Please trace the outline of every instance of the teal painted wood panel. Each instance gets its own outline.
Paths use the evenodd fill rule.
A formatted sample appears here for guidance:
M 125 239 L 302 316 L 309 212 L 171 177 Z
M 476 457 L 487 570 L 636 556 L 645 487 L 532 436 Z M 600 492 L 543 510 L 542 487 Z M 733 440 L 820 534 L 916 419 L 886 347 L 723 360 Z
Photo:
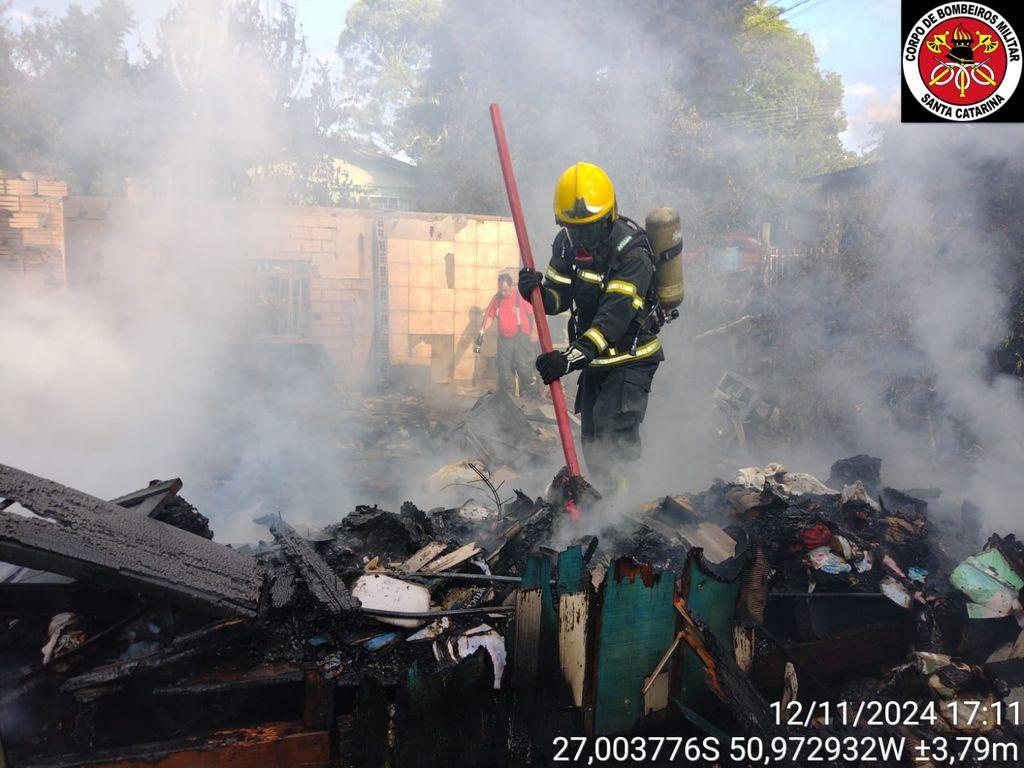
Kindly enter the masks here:
M 560 599 L 562 595 L 581 591 L 583 569 L 582 548 L 579 544 L 567 548 L 559 554 L 558 567 L 557 595 Z
M 599 640 L 594 729 L 596 736 L 625 731 L 635 726 L 642 717 L 643 698 L 641 693 L 645 677 L 650 674 L 676 635 L 676 613 L 673 603 L 675 578 L 672 573 L 656 574 L 657 581 L 648 588 L 639 574 L 631 581 L 628 576 L 616 581 L 614 565 L 609 571 L 603 586 L 604 592 Z
M 682 582 L 686 593 L 684 597 L 688 610 L 701 618 L 721 645 L 732 654 L 733 642 L 732 632 L 734 621 L 735 606 L 740 588 L 739 580 L 728 582 L 719 581 L 702 572 L 695 557 L 688 559 Z M 693 706 L 697 697 L 706 689 L 706 674 L 703 664 L 688 647 L 684 646 L 682 650 L 681 688 L 680 697 L 685 705 Z
M 552 644 L 557 636 L 557 620 L 552 593 L 551 576 L 551 564 L 548 559 L 540 555 L 531 555 L 526 562 L 520 588 L 524 590 L 535 588 L 540 588 L 542 597 L 541 610 L 541 641 L 545 644 Z

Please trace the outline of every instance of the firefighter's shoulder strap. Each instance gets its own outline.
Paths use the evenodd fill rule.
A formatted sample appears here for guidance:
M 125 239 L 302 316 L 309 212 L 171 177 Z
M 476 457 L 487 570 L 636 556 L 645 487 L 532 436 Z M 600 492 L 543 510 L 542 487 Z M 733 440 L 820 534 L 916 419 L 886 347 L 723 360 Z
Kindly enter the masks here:
M 632 337 L 631 353 L 635 354 L 640 336 L 645 332 L 657 334 L 662 326 L 658 319 L 661 313 L 656 281 L 656 270 L 657 262 L 653 247 L 645 230 L 635 222 L 620 215 L 613 226 L 611 243 L 612 253 L 611 269 L 616 269 L 620 266 L 625 255 L 639 246 L 646 254 L 651 266 L 651 275 L 644 298 L 645 310 L 632 320 L 626 332 L 626 338 Z
M 656 267 L 656 257 L 646 231 L 635 222 L 627 217 L 619 215 L 613 225 L 611 236 L 612 259 L 610 267 L 616 268 L 620 265 L 623 256 L 638 246 L 642 248 L 650 261 L 652 270 Z M 652 271 L 652 276 L 645 298 L 650 306 L 657 300 L 657 293 Z

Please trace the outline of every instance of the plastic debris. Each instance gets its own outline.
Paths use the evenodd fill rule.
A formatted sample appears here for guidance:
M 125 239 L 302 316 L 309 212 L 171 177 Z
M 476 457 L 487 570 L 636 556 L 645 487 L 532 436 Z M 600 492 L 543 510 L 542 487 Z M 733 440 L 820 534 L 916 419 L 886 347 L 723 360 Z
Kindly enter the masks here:
M 968 598 L 967 612 L 970 619 L 995 618 L 1014 615 L 1020 625 L 1024 627 L 1024 613 L 1019 596 L 1024 580 L 1012 567 L 1004 555 L 995 547 L 990 547 L 977 554 L 970 556 L 953 571 L 950 578 L 951 584 Z
M 44 665 L 48 664 L 57 657 L 80 646 L 85 640 L 85 634 L 79 625 L 79 618 L 77 614 L 70 612 L 62 612 L 53 616 L 48 627 L 48 642 L 42 647 L 43 661 Z
M 786 498 L 809 494 L 824 495 L 838 495 L 839 492 L 828 487 L 812 475 L 804 473 L 790 473 L 783 464 L 772 463 L 762 467 L 750 467 L 738 470 L 732 480 L 733 484 L 756 490 L 760 490 L 767 487 Z
M 811 563 L 817 570 L 821 570 L 826 573 L 833 574 L 848 572 L 852 570 L 850 564 L 833 553 L 828 547 L 822 546 L 814 549 L 808 553 L 808 557 Z
M 406 638 L 406 642 L 414 642 L 434 639 L 440 636 L 451 627 L 451 618 L 446 616 L 434 620 L 415 633 Z
M 800 537 L 804 547 L 810 550 L 823 547 L 827 547 L 832 538 L 832 532 L 828 527 L 821 523 L 817 523 L 803 530 Z
M 430 593 L 427 587 L 382 574 L 373 573 L 360 576 L 352 590 L 352 595 L 359 600 L 363 608 L 400 612 L 418 613 L 430 610 Z M 408 618 L 377 617 L 380 622 L 402 627 L 415 628 L 424 624 L 424 619 Z
M 891 576 L 887 576 L 882 581 L 880 587 L 881 592 L 894 603 L 905 609 L 909 609 L 912 602 L 912 596 L 903 585 Z
M 438 661 L 448 660 L 454 662 L 470 657 L 480 648 L 484 648 L 491 658 L 494 670 L 494 689 L 499 690 L 506 663 L 506 651 L 504 637 L 488 624 L 481 624 L 456 636 L 437 640 L 433 646 L 434 654 Z
M 388 632 L 371 638 L 364 643 L 364 647 L 369 651 L 374 652 L 384 649 L 396 642 L 400 637 L 397 632 Z

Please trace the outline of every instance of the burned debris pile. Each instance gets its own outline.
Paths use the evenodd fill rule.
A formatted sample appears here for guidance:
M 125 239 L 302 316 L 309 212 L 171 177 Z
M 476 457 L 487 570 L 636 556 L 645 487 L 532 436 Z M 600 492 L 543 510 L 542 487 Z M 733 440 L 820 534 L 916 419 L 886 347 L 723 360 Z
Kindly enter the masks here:
M 282 514 L 265 518 L 268 540 L 236 549 L 210 541 L 208 521 L 178 495 L 181 480 L 161 482 L 109 502 L 0 465 L 0 544 L 3 629 L 0 639 L 0 727 L 7 761 L 16 766 L 133 765 L 420 765 L 461 764 L 531 764 L 549 760 L 554 736 L 646 733 L 701 736 L 878 735 L 866 726 L 817 718 L 798 727 L 773 713 L 772 702 L 914 702 L 935 707 L 935 719 L 882 728 L 915 744 L 939 733 L 967 733 L 1015 745 L 1023 735 L 1009 718 L 957 718 L 956 702 L 978 701 L 992 709 L 1019 701 L 1024 691 L 1024 547 L 1011 535 L 978 541 L 979 510 L 966 502 L 958 520 L 941 518 L 929 507 L 938 490 L 899 490 L 886 486 L 880 460 L 862 455 L 836 462 L 826 483 L 776 464 L 742 469 L 699 494 L 666 496 L 636 508 L 592 510 L 613 523 L 591 536 L 570 523 L 556 482 L 544 498 L 470 499 L 459 507 L 424 510 L 407 501 L 397 512 L 363 505 L 321 531 L 292 525 Z

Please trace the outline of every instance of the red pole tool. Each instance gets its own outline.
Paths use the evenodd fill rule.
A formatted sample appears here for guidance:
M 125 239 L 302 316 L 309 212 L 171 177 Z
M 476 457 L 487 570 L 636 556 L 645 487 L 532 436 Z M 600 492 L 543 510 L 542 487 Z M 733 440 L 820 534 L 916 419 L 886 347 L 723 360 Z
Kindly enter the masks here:
M 531 269 L 536 269 L 529 241 L 499 106 L 491 103 L 490 114 L 500 162 L 523 265 Z M 570 478 L 581 477 L 581 471 L 571 431 L 563 389 L 560 380 L 555 380 L 550 385 L 551 396 L 560 437 Z M 544 309 L 541 288 L 537 286 L 531 298 L 538 334 L 542 350 L 548 352 L 554 350 Z M 573 520 L 578 521 L 580 514 L 573 500 L 569 500 L 567 508 Z

